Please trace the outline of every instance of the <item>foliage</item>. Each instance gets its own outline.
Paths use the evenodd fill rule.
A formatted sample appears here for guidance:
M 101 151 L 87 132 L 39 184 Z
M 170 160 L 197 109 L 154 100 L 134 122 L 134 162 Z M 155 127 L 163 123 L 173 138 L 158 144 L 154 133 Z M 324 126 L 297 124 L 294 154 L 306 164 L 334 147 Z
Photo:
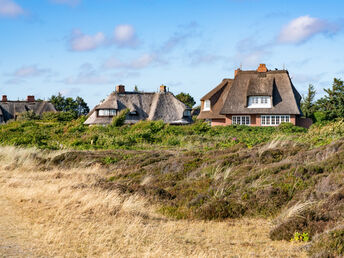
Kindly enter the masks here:
M 86 102 L 80 97 L 76 97 L 75 101 L 73 98 L 69 97 L 64 97 L 60 92 L 57 96 L 53 95 L 49 100 L 55 107 L 57 111 L 68 112 L 70 112 L 74 114 L 75 118 L 80 116 L 82 115 L 86 115 L 88 114 L 90 110 Z
M 310 251 L 310 255 L 318 257 L 340 257 L 344 256 L 344 228 L 343 227 L 336 229 L 325 233 L 316 238 L 314 242 L 311 246 Z
M 176 98 L 185 104 L 189 107 L 192 108 L 196 103 L 193 97 L 188 93 L 187 93 L 182 92 L 177 95 L 176 94 Z
M 17 114 L 16 120 L 17 119 L 19 121 L 24 121 L 39 120 L 40 118 L 40 116 L 35 114 L 35 112 L 30 110 L 30 111 L 25 112 Z
M 47 112 L 43 113 L 42 118 L 42 120 L 46 121 L 63 122 L 71 121 L 75 119 L 75 113 L 71 111 L 66 111 L 68 112 Z
M 332 88 L 326 89 L 325 88 L 326 95 L 322 98 L 318 100 L 317 105 L 319 106 L 319 110 L 325 113 L 326 117 L 327 120 L 331 120 L 339 117 L 344 118 L 344 83 L 341 79 L 334 78 L 333 85 L 332 83 Z
M 313 112 L 315 113 L 313 114 L 315 122 L 320 123 L 324 121 L 326 121 L 326 113 L 322 111 L 315 111 L 317 112 Z
M 313 120 L 314 116 L 315 108 L 316 108 L 314 100 L 315 99 L 316 91 L 313 85 L 311 83 L 308 88 L 308 90 L 307 94 L 303 99 L 301 102 L 301 109 L 304 116 L 308 118 L 312 118 Z
M 117 115 L 113 117 L 111 124 L 112 127 L 118 127 L 124 125 L 125 120 L 128 113 L 129 113 L 129 109 L 125 109 L 121 111 L 119 111 L 121 112 Z
M 302 127 L 295 126 L 291 123 L 281 123 L 278 127 L 278 131 L 279 131 L 283 133 L 296 133 L 305 132 L 308 130 Z
M 307 242 L 309 241 L 309 237 L 308 233 L 304 232 L 304 233 L 295 232 L 294 235 L 294 236 L 291 240 L 291 241 L 298 242 Z

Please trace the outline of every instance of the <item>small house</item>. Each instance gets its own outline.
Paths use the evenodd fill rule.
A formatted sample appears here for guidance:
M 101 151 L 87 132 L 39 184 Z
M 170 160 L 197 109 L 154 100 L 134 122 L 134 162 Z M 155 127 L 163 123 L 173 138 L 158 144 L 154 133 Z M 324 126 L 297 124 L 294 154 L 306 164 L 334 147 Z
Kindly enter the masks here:
M 34 112 L 37 115 L 41 115 L 45 112 L 56 112 L 56 110 L 53 104 L 47 101 L 36 101 L 34 96 L 27 96 L 27 99 L 22 101 L 18 100 L 17 101 L 9 100 L 8 100 L 6 95 L 3 95 L 1 100 L 0 103 L 0 123 L 5 123 L 10 120 L 15 120 L 16 119 L 18 114 L 30 111 Z
M 121 110 L 128 109 L 129 111 L 126 117 L 125 124 L 133 124 L 143 120 L 161 120 L 166 123 L 178 125 L 183 125 L 192 123 L 191 112 L 191 108 L 186 105 L 177 99 L 171 92 L 167 91 L 166 86 L 162 85 L 160 88 L 159 92 L 126 91 L 124 85 L 117 85 L 115 91 L 110 94 L 106 99 L 92 109 L 89 114 L 85 124 L 90 125 L 105 125 L 110 124 L 114 116 L 118 115 Z
M 311 120 L 302 118 L 302 113 L 300 107 L 301 96 L 294 86 L 287 70 L 268 70 L 265 64 L 260 64 L 257 70 L 252 70 L 244 71 L 238 68 L 235 72 L 234 79 L 225 79 L 215 88 L 201 98 L 201 111 L 198 118 L 208 120 L 212 126 L 221 125 L 230 125 L 235 124 L 253 126 L 277 126 L 284 122 L 289 122 L 299 126 L 308 127 L 311 125 Z

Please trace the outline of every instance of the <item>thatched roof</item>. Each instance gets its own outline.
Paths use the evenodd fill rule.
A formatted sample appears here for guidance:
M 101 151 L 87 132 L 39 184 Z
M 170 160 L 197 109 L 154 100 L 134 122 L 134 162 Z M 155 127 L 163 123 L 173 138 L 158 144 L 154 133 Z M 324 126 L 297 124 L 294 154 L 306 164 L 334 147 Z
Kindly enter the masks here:
M 15 119 L 15 117 L 17 114 L 29 111 L 33 111 L 36 115 L 41 115 L 45 112 L 56 112 L 55 108 L 50 102 L 46 101 L 32 101 L 34 102 L 28 101 L 0 101 L 0 114 L 3 118 L 4 122 L 5 122 L 11 119 Z
M 233 79 L 224 79 L 221 83 L 207 94 L 201 98 L 201 101 L 208 100 L 210 100 L 212 108 L 208 111 L 201 111 L 198 117 L 198 119 L 212 119 L 225 118 L 225 116 L 221 114 L 220 113 L 228 94 L 230 89 L 233 82 Z
M 239 70 L 234 79 L 230 81 L 226 79 L 219 85 L 200 100 L 211 100 L 211 111 L 201 111 L 201 112 L 198 118 L 204 119 L 209 118 L 223 118 L 228 114 L 291 114 L 298 115 L 302 114 L 300 107 L 301 96 L 295 88 L 290 79 L 288 71 L 284 70 L 278 70 L 262 72 L 255 71 L 243 71 Z M 272 108 L 248 108 L 248 96 L 272 96 Z
M 149 93 L 141 92 L 112 92 L 103 102 L 98 105 L 89 113 L 88 118 L 85 122 L 85 124 L 108 124 L 112 122 L 112 117 L 97 117 L 97 110 L 102 109 L 113 109 L 120 111 L 128 108 L 131 112 L 127 115 L 125 123 L 130 124 L 135 123 L 141 120 L 161 120 L 166 123 L 177 124 L 188 124 L 192 122 L 191 117 L 184 117 L 184 110 L 191 110 L 190 108 L 180 101 L 170 92 Z

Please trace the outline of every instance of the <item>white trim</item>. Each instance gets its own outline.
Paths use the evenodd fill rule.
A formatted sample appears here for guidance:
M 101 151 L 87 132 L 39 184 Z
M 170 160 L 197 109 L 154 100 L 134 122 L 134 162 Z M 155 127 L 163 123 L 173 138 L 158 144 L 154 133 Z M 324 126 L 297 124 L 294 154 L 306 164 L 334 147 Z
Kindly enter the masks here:
M 117 114 L 117 110 L 115 109 L 99 109 L 98 112 L 98 116 L 101 117 L 105 117 L 116 116 Z
M 261 115 L 261 126 L 277 126 L 282 123 L 285 122 L 290 122 L 290 115 Z
M 249 115 L 245 115 L 243 116 L 232 116 L 232 124 L 235 125 L 235 124 L 240 125 L 251 125 L 251 117 Z
M 268 96 L 249 96 L 248 103 L 248 108 L 271 108 L 271 98 Z
M 211 109 L 211 104 L 210 100 L 205 100 L 204 102 L 203 111 L 210 111 Z

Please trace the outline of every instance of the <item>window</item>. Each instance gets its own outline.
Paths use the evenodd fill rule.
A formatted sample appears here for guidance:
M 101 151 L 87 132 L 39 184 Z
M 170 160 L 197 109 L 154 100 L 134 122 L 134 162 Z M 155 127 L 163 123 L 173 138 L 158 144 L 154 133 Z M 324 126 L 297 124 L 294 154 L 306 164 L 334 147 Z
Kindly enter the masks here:
M 191 117 L 191 111 L 189 110 L 185 110 L 183 114 L 184 117 Z
M 248 100 L 248 108 L 271 108 L 271 98 L 268 96 L 250 96 Z
M 261 118 L 261 125 L 264 126 L 273 126 L 278 125 L 284 122 L 290 122 L 290 115 L 262 115 Z
M 205 99 L 204 104 L 203 110 L 206 111 L 210 111 L 211 107 L 211 103 L 210 100 L 206 100 Z
M 99 110 L 98 111 L 98 116 L 115 116 L 116 114 L 116 110 L 114 109 L 101 109 Z
M 245 125 L 250 125 L 250 116 L 232 116 L 232 124 Z

